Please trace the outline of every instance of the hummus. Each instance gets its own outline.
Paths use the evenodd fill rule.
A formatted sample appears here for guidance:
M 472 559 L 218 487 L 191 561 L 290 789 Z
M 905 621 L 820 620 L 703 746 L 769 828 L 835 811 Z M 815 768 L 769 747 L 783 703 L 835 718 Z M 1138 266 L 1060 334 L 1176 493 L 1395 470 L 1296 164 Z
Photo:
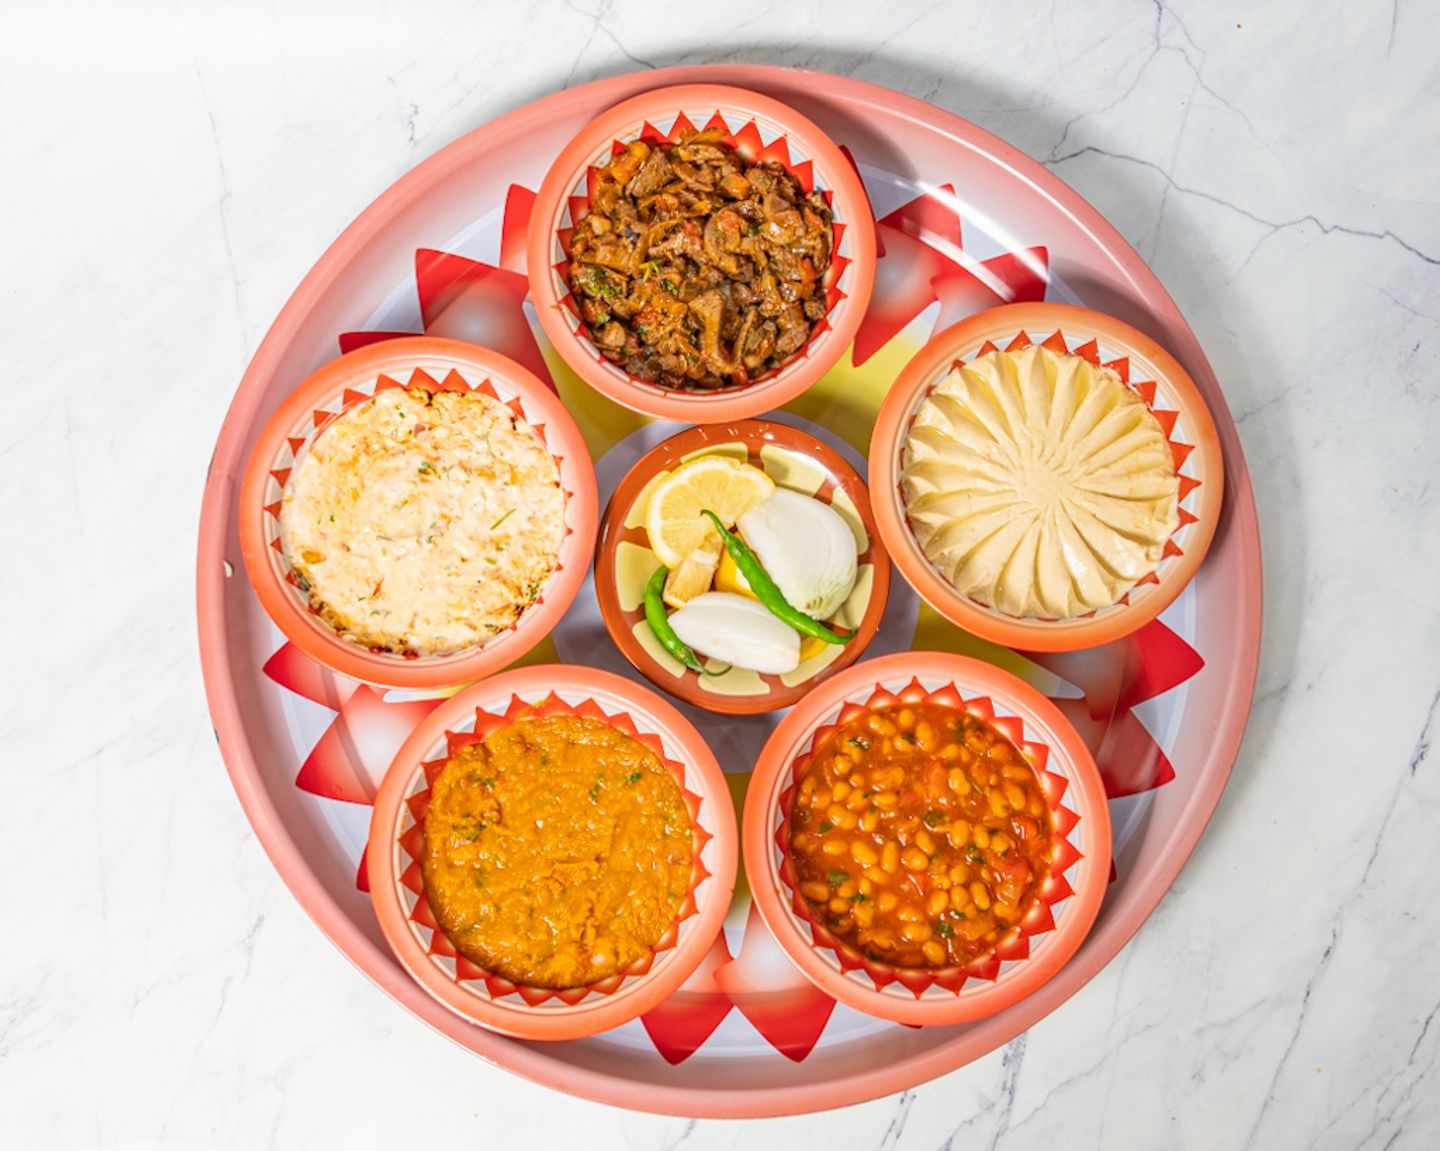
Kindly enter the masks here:
M 498 401 L 479 393 L 390 389 L 340 415 L 317 436 L 286 485 L 280 515 L 282 546 L 315 611 L 345 638 L 370 648 L 403 654 L 436 655 L 472 647 L 514 624 L 536 598 L 555 564 L 564 534 L 564 497 L 556 462 L 534 431 Z
M 1012 353 L 995 350 L 953 370 L 922 405 L 906 440 L 901 488 L 910 525 L 921 548 L 938 571 L 964 595 L 1011 616 L 1067 619 L 1112 605 L 1157 566 L 1178 523 L 1178 479 L 1170 446 L 1158 420 L 1112 369 L 1092 366 L 1085 358 L 1034 346 Z

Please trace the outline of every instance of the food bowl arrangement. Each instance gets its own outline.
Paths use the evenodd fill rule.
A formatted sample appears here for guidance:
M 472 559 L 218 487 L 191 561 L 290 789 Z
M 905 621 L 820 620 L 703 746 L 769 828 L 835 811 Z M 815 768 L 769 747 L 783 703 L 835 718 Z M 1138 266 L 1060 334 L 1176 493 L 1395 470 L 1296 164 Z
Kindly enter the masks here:
M 1202 350 L 1162 286 L 1113 228 L 1041 165 L 941 109 L 844 78 L 791 69 L 726 65 L 611 78 L 541 99 L 476 130 L 411 171 L 334 243 L 289 301 L 248 367 L 216 444 L 201 519 L 197 590 L 201 656 L 216 734 L 241 803 L 279 873 L 327 936 L 390 998 L 456 1044 L 533 1081 L 614 1105 L 686 1115 L 771 1115 L 833 1107 L 912 1088 L 1012 1041 L 1094 977 L 1145 920 L 1203 833 L 1239 746 L 1258 662 L 1261 578 L 1255 509 L 1238 436 Z M 573 141 L 656 86 L 720 82 L 767 93 L 703 97 L 609 127 L 584 156 Z M 1154 343 L 1078 309 L 978 310 L 1044 297 L 1104 300 L 1141 323 L 1196 379 L 1203 404 Z M 691 444 L 642 478 L 642 456 L 679 428 L 647 427 L 621 406 L 692 422 Z M 869 488 L 785 435 L 870 450 Z M 963 651 L 1009 667 L 1054 700 L 1048 713 L 1035 698 L 930 649 Z M 591 602 L 582 580 L 597 524 L 590 452 L 612 501 Z M 1028 452 L 998 499 L 983 438 Z M 1117 819 L 1107 887 L 1104 805 L 1078 740 L 1092 749 Z M 291 396 L 329 347 L 344 354 L 318 396 Z M 748 882 L 735 885 L 734 808 L 747 802 Z M 417 363 L 418 330 L 479 340 Z M 747 441 L 748 416 L 783 404 L 783 428 Z M 885 584 L 892 547 L 903 574 L 934 608 Z M 828 155 L 789 108 L 813 119 L 843 150 Z M 647 676 L 695 723 L 710 751 L 645 684 Z M 599 663 L 634 681 L 626 690 L 575 666 Z M 1082 492 L 1064 524 L 1053 513 L 1066 482 Z M 1091 565 L 1054 579 L 1056 549 Z M 950 343 L 1000 315 L 1006 321 L 965 348 Z M 904 656 L 862 663 L 873 637 Z M 1045 501 L 1053 518 L 1018 542 Z
M 854 165 L 817 126 L 778 100 L 718 84 L 658 88 L 617 104 L 596 118 L 561 152 L 539 189 L 528 232 L 528 267 L 533 301 L 548 340 L 583 381 L 616 402 L 644 414 L 695 423 L 733 421 L 781 406 L 813 385 L 844 353 L 864 316 L 875 277 L 874 219 Z
M 519 364 L 495 352 L 453 340 L 419 337 L 385 341 L 332 360 L 300 384 L 270 416 L 251 450 L 240 491 L 240 539 L 246 571 L 268 615 L 293 644 L 327 667 L 369 684 L 416 689 L 452 686 L 476 680 L 524 655 L 549 632 L 579 591 L 594 548 L 597 501 L 593 468 L 580 431 L 554 392 Z
M 448 699 L 414 729 L 387 772 L 375 802 L 366 858 L 372 898 L 385 937 L 406 969 L 436 999 L 463 1017 L 514 1037 L 549 1040 L 579 1038 L 637 1018 L 669 996 L 699 964 L 719 930 L 733 891 L 737 858 L 735 819 L 724 777 L 704 741 L 679 713 L 654 693 L 618 676 L 582 668 L 538 665 L 496 675 Z M 528 938 L 505 913 L 516 898 L 547 911 L 538 936 Z M 574 937 L 575 962 L 567 968 L 545 950 L 558 923 Z M 669 901 L 645 922 L 647 874 L 678 885 L 660 893 Z M 642 832 L 683 838 L 682 854 L 656 853 Z M 583 963 L 608 950 L 611 965 L 591 979 Z M 531 809 L 556 826 L 548 842 L 532 829 Z M 486 888 L 502 882 L 508 870 L 536 869 L 492 896 Z M 478 965 L 467 926 L 493 958 L 488 968 Z M 543 958 L 522 968 L 526 949 L 538 946 Z M 524 745 L 518 754 L 494 745 L 508 738 Z M 618 925 L 640 918 L 633 939 Z M 596 903 L 576 911 L 576 892 Z M 438 812 L 446 822 L 426 834 Z
M 1225 473 L 1214 421 L 1197 387 L 1175 359 L 1142 332 L 1101 313 L 1065 304 L 1012 304 L 978 313 L 939 333 L 906 365 L 881 407 L 870 446 L 870 474 L 880 532 L 907 581 L 947 620 L 985 639 L 1026 651 L 1068 651 L 1108 643 L 1138 630 L 1172 603 L 1198 569 L 1218 526 Z
M 871 1015 L 910 1025 L 954 1024 L 978 1019 L 1014 1004 L 1043 985 L 1079 947 L 1100 909 L 1110 869 L 1110 825 L 1103 784 L 1089 751 L 1053 704 L 1028 684 L 988 663 L 945 653 L 910 652 L 865 661 L 816 688 L 782 720 L 765 747 L 748 789 L 743 822 L 743 856 L 756 907 L 785 954 L 825 994 Z
M 721 713 L 752 714 L 787 707 L 860 657 L 879 627 L 889 593 L 891 565 L 877 533 L 866 484 L 837 451 L 805 432 L 774 421 L 746 420 L 689 428 L 648 451 L 621 480 L 603 516 L 596 560 L 596 595 L 608 633 L 632 665 L 654 684 L 690 704 Z M 733 505 L 727 517 L 779 574 L 782 559 L 795 571 L 779 575 L 796 603 L 824 614 L 814 632 L 853 632 L 845 642 L 829 642 L 820 634 L 800 634 L 770 615 L 734 564 L 715 527 L 693 517 L 705 500 Z M 761 664 L 759 647 L 732 652 L 731 645 L 751 629 L 760 629 L 760 645 L 774 628 L 795 647 L 793 663 Z M 661 595 L 673 630 L 695 639 L 697 660 L 670 646 L 656 634 L 655 597 Z M 748 508 L 764 507 L 778 490 L 782 504 L 770 521 Z M 705 636 L 712 635 L 730 661 L 709 657 Z M 699 567 L 695 585 L 675 595 L 673 585 Z M 831 535 L 840 575 L 828 576 Z M 667 529 L 685 537 L 669 543 L 658 535 Z M 684 629 L 692 616 L 696 619 L 694 635 Z

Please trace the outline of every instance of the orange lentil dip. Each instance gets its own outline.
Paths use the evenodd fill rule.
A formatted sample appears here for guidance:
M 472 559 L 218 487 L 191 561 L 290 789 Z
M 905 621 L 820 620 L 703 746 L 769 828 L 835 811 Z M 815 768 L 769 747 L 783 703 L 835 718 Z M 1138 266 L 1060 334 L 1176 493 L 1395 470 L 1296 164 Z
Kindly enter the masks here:
M 423 879 L 428 903 L 442 931 L 462 954 L 484 969 L 519 984 L 558 989 L 583 986 L 614 975 L 639 959 L 661 939 L 677 914 L 688 889 L 693 861 L 693 827 L 676 778 L 647 746 L 609 724 L 589 718 L 555 715 L 519 720 L 454 753 L 435 781 L 424 820 Z
M 825 737 L 805 766 L 789 819 L 790 852 L 800 896 L 817 922 L 872 960 L 909 968 L 942 968 L 970 963 L 992 952 L 1030 910 L 1049 871 L 1053 838 L 1052 818 L 1033 767 L 999 730 L 978 717 L 935 703 L 879 708 L 854 716 Z

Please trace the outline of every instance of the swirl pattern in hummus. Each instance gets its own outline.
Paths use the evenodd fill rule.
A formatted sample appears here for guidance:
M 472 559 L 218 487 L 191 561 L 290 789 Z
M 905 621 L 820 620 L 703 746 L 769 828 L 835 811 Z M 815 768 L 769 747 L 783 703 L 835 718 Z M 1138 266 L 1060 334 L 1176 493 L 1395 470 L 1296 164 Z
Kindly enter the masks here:
M 389 389 L 341 414 L 316 437 L 285 488 L 280 515 L 282 546 L 315 611 L 345 638 L 373 649 L 403 654 L 438 655 L 475 646 L 515 623 L 554 569 L 564 535 L 564 497 L 556 461 L 533 429 L 497 400 L 478 392 Z
M 923 403 L 909 433 L 902 462 L 902 487 L 908 518 L 918 543 L 936 569 L 961 593 L 1010 616 L 1067 619 L 1113 605 L 1160 563 L 1166 542 L 1179 524 L 1178 479 L 1168 439 L 1158 420 L 1113 370 L 1036 345 L 1015 352 L 993 351 L 953 370 Z

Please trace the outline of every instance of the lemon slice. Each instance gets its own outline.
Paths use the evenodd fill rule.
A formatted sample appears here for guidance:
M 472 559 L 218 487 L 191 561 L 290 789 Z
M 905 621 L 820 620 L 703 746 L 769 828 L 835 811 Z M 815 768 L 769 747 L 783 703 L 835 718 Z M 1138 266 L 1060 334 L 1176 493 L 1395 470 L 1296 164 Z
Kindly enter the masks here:
M 799 656 L 802 662 L 815 657 L 831 647 L 826 641 L 818 637 L 807 636 L 802 638 Z
M 776 484 L 762 470 L 726 457 L 702 456 L 675 469 L 653 489 L 646 512 L 646 529 L 652 550 L 667 567 L 676 568 L 693 552 L 705 549 L 715 538 L 714 528 L 702 514 L 705 509 L 713 511 L 728 528 L 738 517 L 773 493 Z

